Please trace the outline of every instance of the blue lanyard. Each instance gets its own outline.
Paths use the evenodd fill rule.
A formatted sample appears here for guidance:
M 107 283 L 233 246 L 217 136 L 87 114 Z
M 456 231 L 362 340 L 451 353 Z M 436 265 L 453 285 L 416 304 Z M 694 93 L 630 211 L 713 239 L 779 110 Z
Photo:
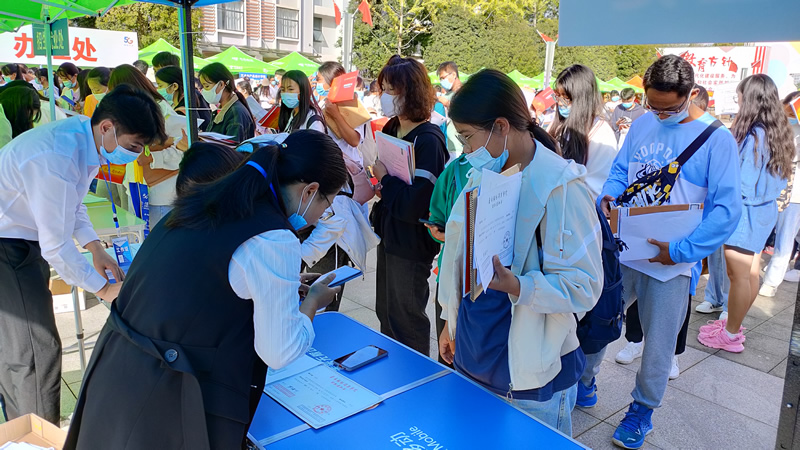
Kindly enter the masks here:
M 108 177 L 106 177 L 106 174 L 101 171 L 99 171 L 103 174 L 103 178 L 106 184 L 109 197 L 111 204 L 113 215 L 113 219 L 117 233 L 118 238 L 120 235 L 120 227 L 117 214 L 116 207 L 113 201 L 112 191 L 111 190 L 109 181 L 111 170 L 110 162 L 107 160 L 108 173 Z

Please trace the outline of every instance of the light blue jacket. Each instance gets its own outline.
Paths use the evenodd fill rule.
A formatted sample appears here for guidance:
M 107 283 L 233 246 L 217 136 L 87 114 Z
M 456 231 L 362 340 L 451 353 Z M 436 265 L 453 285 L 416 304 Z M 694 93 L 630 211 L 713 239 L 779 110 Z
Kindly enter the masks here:
M 759 205 L 775 201 L 787 184 L 787 180 L 778 175 L 774 175 L 768 170 L 767 165 L 770 159 L 770 152 L 765 131 L 760 127 L 755 127 L 754 134 L 750 133 L 739 146 L 739 150 L 741 177 L 741 192 L 743 204 L 750 206 Z

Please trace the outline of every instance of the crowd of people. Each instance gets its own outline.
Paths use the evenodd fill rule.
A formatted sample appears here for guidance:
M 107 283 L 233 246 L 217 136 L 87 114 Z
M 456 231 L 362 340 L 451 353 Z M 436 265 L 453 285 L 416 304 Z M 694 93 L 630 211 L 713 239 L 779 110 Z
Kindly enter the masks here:
M 630 406 L 610 439 L 622 448 L 640 448 L 653 428 L 652 412 L 662 405 L 668 380 L 680 376 L 677 356 L 685 350 L 692 301 L 705 259 L 710 277 L 698 313 L 722 313 L 700 329 L 697 339 L 705 346 L 729 352 L 744 352 L 743 321 L 758 294 L 772 297 L 784 276 L 797 282 L 799 270 L 786 271 L 798 252 L 795 237 L 800 229 L 800 194 L 792 189 L 800 148 L 800 126 L 791 105 L 800 91 L 781 99 L 770 77 L 752 74 L 738 85 L 740 109 L 730 130 L 707 111 L 709 94 L 694 82 L 693 66 L 678 56 L 662 56 L 643 74 L 644 97 L 627 88 L 602 96 L 593 71 L 584 65 L 569 65 L 554 78 L 555 105 L 548 109 L 529 101 L 511 77 L 488 68 L 461 82 L 456 61 L 438 66 L 439 88 L 433 86 L 424 66 L 415 59 L 392 56 L 374 81 L 358 78 L 354 99 L 371 117 L 355 125 L 345 107 L 327 98 L 334 80 L 347 72 L 339 62 L 323 62 L 312 77 L 299 70 L 281 71 L 255 85 L 216 62 L 200 69 L 188 103 L 178 58 L 165 52 L 152 58 L 155 83 L 146 77 L 146 63 L 82 70 L 67 62 L 56 70 L 53 87 L 62 117 L 49 118 L 47 74 L 15 63 L 1 67 L 5 84 L 0 91 L 0 250 L 0 407 L 9 419 L 32 411 L 58 424 L 61 349 L 48 291 L 49 263 L 64 280 L 110 302 L 111 312 L 87 368 L 65 448 L 93 448 L 97 441 L 111 448 L 236 448 L 244 441 L 264 384 L 267 367 L 281 368 L 305 353 L 313 343 L 315 313 L 338 310 L 343 287 L 329 288 L 332 278 L 319 276 L 345 264 L 366 271 L 366 253 L 377 248 L 376 311 L 382 333 L 427 356 L 431 352 L 429 301 L 434 301 L 439 361 L 566 435 L 572 435 L 572 410 L 595 407 L 603 391 L 596 381 L 606 350 L 588 352 L 580 338 L 579 321 L 594 309 L 604 289 L 603 215 L 616 207 L 704 204 L 701 224 L 684 239 L 672 242 L 647 241 L 660 252 L 653 259 L 622 262 L 622 303 L 627 312 L 626 345 L 615 357 L 621 365 L 642 358 Z M 474 300 L 465 289 L 467 191 L 481 185 L 484 174 L 518 168 L 522 177 L 511 266 L 493 260 L 494 276 Z M 148 184 L 150 231 L 126 275 L 106 253 L 80 203 L 90 189 L 120 208 L 136 212 L 129 182 Z M 415 162 L 411 184 L 392 174 L 377 156 L 371 120 L 382 119 L 382 133 L 413 144 Z M 229 136 L 236 146 L 187 141 L 184 116 L 189 106 L 198 110 L 199 129 Z M 99 168 L 126 165 L 124 183 L 95 182 Z M 254 117 L 254 106 L 276 110 L 277 128 L 267 128 Z M 763 286 L 759 284 L 761 254 L 776 229 Z M 89 263 L 74 245 L 73 238 L 94 256 Z M 669 266 L 692 262 L 691 268 L 677 275 Z M 436 267 L 437 287 L 431 294 L 428 280 Z

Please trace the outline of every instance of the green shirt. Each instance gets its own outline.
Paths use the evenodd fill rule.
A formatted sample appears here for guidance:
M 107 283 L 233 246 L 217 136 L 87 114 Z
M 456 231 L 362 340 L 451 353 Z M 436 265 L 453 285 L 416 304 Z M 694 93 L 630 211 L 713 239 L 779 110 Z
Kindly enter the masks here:
M 437 179 L 431 199 L 430 208 L 430 221 L 438 223 L 446 224 L 452 209 L 463 188 L 466 184 L 468 179 L 467 174 L 472 167 L 466 159 L 466 155 L 464 153 L 456 159 L 451 161 Z M 444 242 L 437 241 L 434 237 L 434 240 L 443 244 L 443 246 L 439 254 L 438 264 L 441 268 L 441 262 L 444 251 Z M 437 283 L 439 279 L 437 274 Z

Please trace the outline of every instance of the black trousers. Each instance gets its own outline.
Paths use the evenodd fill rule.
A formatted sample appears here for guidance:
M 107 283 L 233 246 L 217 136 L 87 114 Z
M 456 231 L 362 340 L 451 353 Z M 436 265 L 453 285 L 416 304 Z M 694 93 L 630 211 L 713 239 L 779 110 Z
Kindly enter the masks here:
M 60 420 L 61 344 L 56 325 L 51 294 L 49 290 L 49 267 L 41 255 L 40 248 L 37 242 L 16 239 L 0 238 L 0 401 L 4 406 L 6 416 L 10 420 L 28 413 L 34 413 L 58 426 Z
M 643 333 L 640 322 L 637 303 L 635 302 L 627 309 L 626 322 L 626 328 L 625 337 L 628 342 L 642 342 L 643 338 Z M 691 296 L 690 294 L 686 316 L 677 338 L 676 345 L 675 355 L 679 355 L 685 352 L 688 327 L 692 307 Z
M 430 292 L 428 281 L 431 272 L 432 262 L 417 262 L 386 253 L 383 244 L 377 246 L 377 264 L 376 313 L 380 322 L 382 333 L 410 347 L 426 356 L 430 355 L 430 321 L 425 311 Z

